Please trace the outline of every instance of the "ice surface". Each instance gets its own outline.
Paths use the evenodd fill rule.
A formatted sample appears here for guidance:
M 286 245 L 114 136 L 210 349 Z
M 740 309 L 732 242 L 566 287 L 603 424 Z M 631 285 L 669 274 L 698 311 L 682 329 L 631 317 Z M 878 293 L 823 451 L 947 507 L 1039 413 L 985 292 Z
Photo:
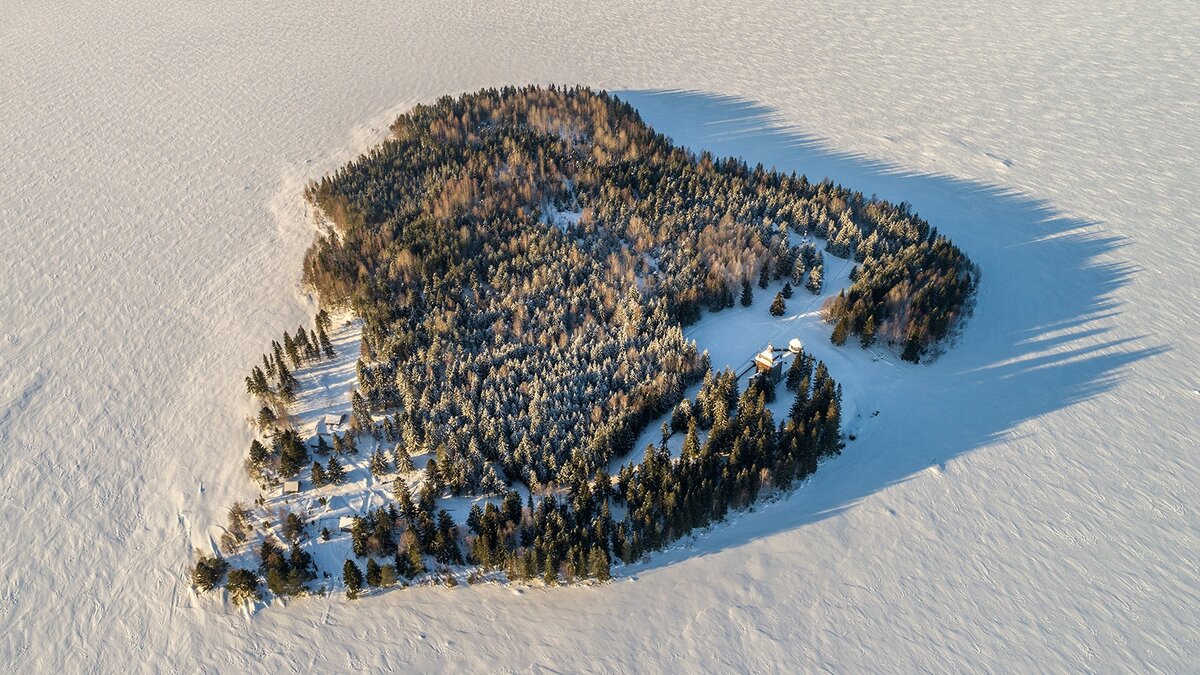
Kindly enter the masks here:
M 738 671 L 1195 670 L 1200 667 L 1200 528 L 1198 282 L 1200 91 L 1196 3 L 989 3 L 951 9 L 934 2 L 742 3 L 673 1 L 628 7 L 601 0 L 570 6 L 490 4 L 206 2 L 9 2 L 0 25 L 0 226 L 4 251 L 0 274 L 0 662 L 19 672 L 452 670 Z M 929 368 L 897 364 L 896 375 L 868 395 L 880 415 L 865 418 L 857 440 L 791 496 L 645 562 L 613 586 L 520 592 L 493 586 L 406 590 L 350 603 L 339 597 L 295 601 L 246 617 L 217 597 L 194 598 L 183 581 L 193 547 L 210 545 L 206 528 L 233 499 L 257 495 L 239 469 L 249 438 L 242 378 L 270 339 L 311 320 L 313 306 L 298 290 L 298 259 L 312 236 L 299 195 L 305 181 L 333 169 L 385 135 L 387 121 L 411 103 L 483 86 L 530 82 L 586 83 L 624 92 L 653 124 L 680 142 L 808 173 L 913 205 L 983 267 L 979 307 L 957 346 Z

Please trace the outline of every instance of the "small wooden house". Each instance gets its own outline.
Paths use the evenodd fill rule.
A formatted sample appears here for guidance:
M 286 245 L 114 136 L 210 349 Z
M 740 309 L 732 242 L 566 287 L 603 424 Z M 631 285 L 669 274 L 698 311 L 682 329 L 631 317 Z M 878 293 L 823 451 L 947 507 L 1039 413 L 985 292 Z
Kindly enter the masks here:
M 326 414 L 323 418 L 326 433 L 332 433 L 341 430 L 349 417 L 345 414 Z
M 284 481 L 283 488 L 283 495 L 296 494 L 300 492 L 300 482 L 297 480 Z
M 778 383 L 782 377 L 782 360 L 776 357 L 774 349 L 772 345 L 768 344 L 765 350 L 756 355 L 754 361 L 758 375 L 770 378 L 769 381 L 773 384 Z
M 338 523 L 339 530 L 345 532 L 351 532 L 356 519 L 353 517 L 343 516 L 339 518 Z

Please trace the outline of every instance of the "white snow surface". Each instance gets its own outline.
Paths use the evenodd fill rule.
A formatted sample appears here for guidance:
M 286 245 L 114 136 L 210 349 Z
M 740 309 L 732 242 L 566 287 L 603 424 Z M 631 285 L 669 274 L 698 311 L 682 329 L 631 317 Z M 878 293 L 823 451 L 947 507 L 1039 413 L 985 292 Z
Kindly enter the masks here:
M 0 664 L 15 672 L 599 671 L 603 672 L 990 671 L 1194 671 L 1200 668 L 1200 468 L 1198 462 L 1200 145 L 1199 10 L 1195 3 L 986 3 L 960 8 L 932 2 L 741 3 L 671 0 L 634 6 L 610 3 L 350 3 L 19 0 L 6 5 L 0 28 L 0 223 L 4 252 L 0 284 Z M 300 189 L 385 136 L 387 121 L 413 103 L 494 84 L 584 83 L 620 92 L 674 140 L 910 202 L 982 266 L 978 306 L 956 346 L 931 366 L 907 365 L 882 365 L 851 346 L 830 359 L 831 372 L 878 409 L 844 451 L 795 492 L 639 564 L 611 585 L 520 591 L 493 585 L 406 589 L 350 603 L 338 594 L 271 606 L 248 617 L 216 595 L 195 598 L 184 581 L 192 552 L 231 500 L 256 496 L 240 465 L 250 439 L 242 378 L 271 339 L 310 321 L 315 306 L 298 288 L 299 258 L 312 237 Z

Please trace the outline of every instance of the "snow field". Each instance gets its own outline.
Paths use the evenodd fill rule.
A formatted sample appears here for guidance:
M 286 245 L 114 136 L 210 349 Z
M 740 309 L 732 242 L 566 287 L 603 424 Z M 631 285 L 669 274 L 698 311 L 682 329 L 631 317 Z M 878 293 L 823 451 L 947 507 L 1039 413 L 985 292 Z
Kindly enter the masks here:
M 0 661 L 16 672 L 409 670 L 662 672 L 937 671 L 1194 671 L 1200 663 L 1196 421 L 1200 412 L 1196 294 L 1200 114 L 1195 3 L 994 3 L 948 9 L 936 3 L 763 3 L 671 2 L 635 7 L 603 1 L 559 8 L 506 2 L 419 8 L 369 0 L 357 4 L 87 2 L 26 2 L 7 7 L 0 31 L 0 225 L 6 249 L 0 271 L 0 540 Z M 983 283 L 975 313 L 956 346 L 928 368 L 903 365 L 869 394 L 870 428 L 795 493 L 632 569 L 630 580 L 598 588 L 511 591 L 490 586 L 409 589 L 354 604 L 333 596 L 244 615 L 186 591 L 191 548 L 231 501 L 257 496 L 240 469 L 249 436 L 241 378 L 271 338 L 310 320 L 315 308 L 297 287 L 299 257 L 311 239 L 300 190 L 381 138 L 394 115 L 414 102 L 485 86 L 526 82 L 585 83 L 623 92 L 653 125 L 683 144 L 832 178 L 869 194 L 910 202 L 982 266 Z M 853 370 L 822 354 L 850 397 Z M 838 354 L 853 362 L 870 356 L 851 346 Z

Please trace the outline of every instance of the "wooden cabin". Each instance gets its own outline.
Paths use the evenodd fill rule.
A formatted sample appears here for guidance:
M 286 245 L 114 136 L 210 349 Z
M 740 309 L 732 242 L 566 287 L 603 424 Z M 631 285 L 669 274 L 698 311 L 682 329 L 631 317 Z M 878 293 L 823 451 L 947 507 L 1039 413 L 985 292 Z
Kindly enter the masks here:
M 758 376 L 767 377 L 772 384 L 778 383 L 782 378 L 782 359 L 776 357 L 775 351 L 772 344 L 768 344 L 765 350 L 755 356 L 754 361 Z

